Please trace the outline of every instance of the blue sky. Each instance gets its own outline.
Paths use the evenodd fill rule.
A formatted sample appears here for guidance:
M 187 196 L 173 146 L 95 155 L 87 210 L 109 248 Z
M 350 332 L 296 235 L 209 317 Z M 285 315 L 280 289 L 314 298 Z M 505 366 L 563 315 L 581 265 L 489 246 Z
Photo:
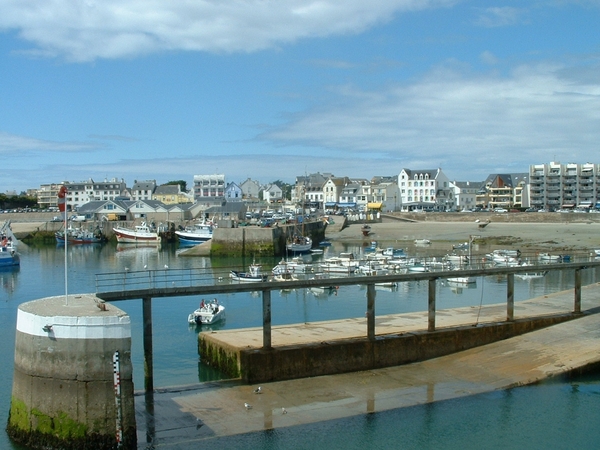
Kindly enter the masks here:
M 0 192 L 35 188 L 44 183 L 122 178 L 131 186 L 135 180 L 155 179 L 159 184 L 183 178 L 191 185 L 194 174 L 224 173 L 227 181 L 241 182 L 249 177 L 264 182 L 281 180 L 292 183 L 297 176 L 315 172 L 362 178 L 398 174 L 402 168 L 429 169 L 440 167 L 452 180 L 481 181 L 491 173 L 527 172 L 530 164 L 551 162 L 600 162 L 600 0 L 510 1 L 424 0 L 234 0 L 84 0 L 0 0 L 0 155 L 4 158 Z

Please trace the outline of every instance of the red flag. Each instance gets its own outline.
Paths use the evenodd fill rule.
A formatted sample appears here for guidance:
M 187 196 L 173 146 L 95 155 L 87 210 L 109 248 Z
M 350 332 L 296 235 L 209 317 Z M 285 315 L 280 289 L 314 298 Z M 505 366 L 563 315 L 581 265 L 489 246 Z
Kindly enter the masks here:
M 64 214 L 66 213 L 66 204 L 67 200 L 66 196 L 68 191 L 66 187 L 67 186 L 62 185 L 60 189 L 58 195 L 58 202 L 57 200 L 58 207 L 60 212 Z

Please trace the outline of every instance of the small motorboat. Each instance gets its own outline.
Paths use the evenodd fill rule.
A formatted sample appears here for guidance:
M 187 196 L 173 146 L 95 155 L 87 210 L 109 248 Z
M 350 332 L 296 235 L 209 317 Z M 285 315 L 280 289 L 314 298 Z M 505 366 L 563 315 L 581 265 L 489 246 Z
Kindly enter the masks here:
M 194 325 L 210 325 L 225 319 L 225 308 L 223 305 L 219 304 L 217 299 L 214 299 L 209 302 L 201 301 L 200 307 L 188 316 L 188 323 Z
M 562 261 L 562 257 L 561 255 L 557 255 L 546 253 L 541 253 L 537 256 L 539 260 L 545 262 L 560 262 Z

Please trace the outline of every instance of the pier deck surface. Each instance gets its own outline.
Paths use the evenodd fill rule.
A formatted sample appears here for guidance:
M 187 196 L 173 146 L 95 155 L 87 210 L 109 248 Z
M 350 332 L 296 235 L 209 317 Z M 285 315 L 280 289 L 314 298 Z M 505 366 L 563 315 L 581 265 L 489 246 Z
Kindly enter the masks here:
M 178 449 L 190 448 L 191 443 L 217 437 L 311 423 L 394 409 L 530 384 L 600 362 L 600 283 L 582 288 L 582 317 L 520 336 L 453 354 L 417 363 L 368 371 L 267 383 L 261 385 L 261 395 L 253 392 L 257 386 L 245 385 L 235 381 L 210 382 L 192 386 L 157 390 L 153 397 L 153 413 L 147 412 L 144 394 L 136 397 L 136 410 L 139 448 L 146 448 L 150 440 L 161 448 Z M 307 331 L 320 341 L 356 336 L 356 323 L 350 320 L 284 327 L 274 327 L 273 343 L 282 345 L 303 340 Z M 534 299 L 515 303 L 515 318 L 573 311 L 573 291 L 565 291 Z M 506 319 L 505 305 L 494 305 L 481 308 L 462 308 L 438 312 L 438 327 L 474 324 L 479 314 L 479 323 Z M 381 317 L 376 333 L 427 330 L 427 312 Z M 229 340 L 247 346 L 249 341 L 260 342 L 260 330 L 247 330 L 244 338 L 241 330 L 219 333 L 229 335 Z M 251 409 L 245 409 L 244 402 L 252 405 Z

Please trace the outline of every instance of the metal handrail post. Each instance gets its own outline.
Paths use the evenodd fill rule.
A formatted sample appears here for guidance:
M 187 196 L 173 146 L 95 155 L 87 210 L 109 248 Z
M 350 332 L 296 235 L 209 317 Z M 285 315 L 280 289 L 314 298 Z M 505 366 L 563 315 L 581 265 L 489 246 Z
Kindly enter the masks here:
M 510 272 L 507 276 L 507 321 L 514 321 L 514 274 Z
M 436 294 L 436 278 L 430 278 L 428 284 L 428 331 L 431 332 L 435 331 L 435 324 Z
M 271 306 L 271 290 L 263 290 L 262 293 L 263 317 L 263 349 L 270 349 L 272 345 L 272 329 Z
M 575 271 L 575 276 L 574 297 L 574 313 L 581 313 L 581 268 L 577 268 Z
M 367 336 L 369 340 L 375 340 L 375 298 L 376 296 L 375 285 L 371 283 L 367 285 Z

